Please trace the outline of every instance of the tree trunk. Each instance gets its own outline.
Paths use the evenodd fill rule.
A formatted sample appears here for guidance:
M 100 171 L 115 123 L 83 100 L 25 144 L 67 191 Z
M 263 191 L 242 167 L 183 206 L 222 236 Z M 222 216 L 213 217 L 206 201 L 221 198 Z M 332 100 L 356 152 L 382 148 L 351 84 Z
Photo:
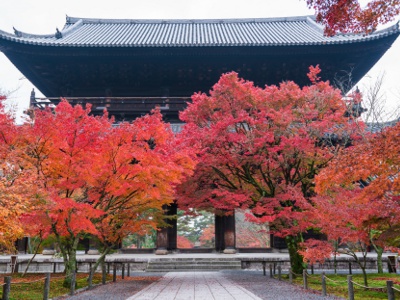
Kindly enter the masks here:
M 285 237 L 285 240 L 287 244 L 289 252 L 290 258 L 290 262 L 292 270 L 295 274 L 302 274 L 304 269 L 305 269 L 305 265 L 303 261 L 303 257 L 298 253 L 298 243 L 302 241 L 302 237 L 300 235 L 298 236 L 289 236 Z
M 91 283 L 96 270 L 101 263 L 103 265 L 105 262 L 106 255 L 110 252 L 111 248 L 111 246 L 109 246 L 105 248 L 100 257 L 99 257 L 94 265 L 90 271 L 89 277 L 87 281 Z
M 43 241 L 44 240 L 40 238 L 40 241 L 35 250 L 34 254 L 28 262 L 24 272 L 21 277 L 24 277 L 26 274 L 29 268 L 29 267 L 37 254 L 39 250 L 40 246 Z
M 367 287 L 368 287 L 367 275 L 365 266 L 363 266 L 361 267 L 363 274 L 364 286 Z
M 376 245 L 371 238 L 371 243 L 375 250 L 377 254 L 377 262 L 378 274 L 382 274 L 383 272 L 383 268 L 382 257 L 383 251 L 384 249 Z
M 72 245 L 67 245 L 70 247 L 66 247 L 60 244 L 60 248 L 63 256 L 65 267 L 65 274 L 66 276 L 64 280 L 63 285 L 65 287 L 70 288 L 72 276 L 73 273 L 76 272 L 76 266 L 77 262 L 76 258 L 76 254 L 79 241 L 79 237 L 75 237 L 73 241 Z

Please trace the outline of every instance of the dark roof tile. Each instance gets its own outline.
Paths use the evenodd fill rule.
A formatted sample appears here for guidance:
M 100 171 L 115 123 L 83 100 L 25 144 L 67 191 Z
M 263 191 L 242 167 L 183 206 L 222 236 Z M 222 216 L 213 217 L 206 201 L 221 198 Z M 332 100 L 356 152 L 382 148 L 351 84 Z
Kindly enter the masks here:
M 0 38 L 27 44 L 58 46 L 123 47 L 171 47 L 204 46 L 275 46 L 338 44 L 364 41 L 378 38 L 393 34 L 399 34 L 399 25 L 397 24 L 387 29 L 369 34 L 341 34 L 331 37 L 324 36 L 322 26 L 316 23 L 313 17 L 301 17 L 262 19 L 233 19 L 211 20 L 143 20 L 91 19 L 67 17 L 66 23 L 62 31 L 62 37 L 57 39 L 54 35 L 38 35 L 28 34 L 18 31 L 18 35 L 7 33 L 0 30 Z

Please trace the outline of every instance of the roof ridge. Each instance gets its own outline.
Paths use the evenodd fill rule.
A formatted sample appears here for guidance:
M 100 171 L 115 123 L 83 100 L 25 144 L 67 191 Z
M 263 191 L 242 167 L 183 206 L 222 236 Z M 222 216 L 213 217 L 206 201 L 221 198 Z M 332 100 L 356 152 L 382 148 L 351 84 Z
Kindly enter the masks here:
M 315 18 L 311 14 L 306 16 L 279 17 L 265 18 L 233 18 L 211 19 L 118 19 L 96 18 L 87 18 L 73 17 L 67 16 L 66 21 L 67 25 L 71 25 L 81 20 L 82 20 L 84 24 L 97 23 L 102 24 L 133 24 L 137 23 L 138 24 L 142 23 L 147 24 L 161 24 L 165 23 L 178 24 L 189 24 L 193 23 L 197 24 L 218 23 L 253 23 L 276 22 L 286 22 L 305 21 L 309 18 Z

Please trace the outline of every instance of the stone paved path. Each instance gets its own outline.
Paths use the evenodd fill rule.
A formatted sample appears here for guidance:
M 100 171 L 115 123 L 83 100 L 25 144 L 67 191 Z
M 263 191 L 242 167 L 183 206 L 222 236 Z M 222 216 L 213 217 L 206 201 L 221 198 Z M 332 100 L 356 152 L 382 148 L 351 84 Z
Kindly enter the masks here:
M 237 285 L 225 278 L 223 276 L 220 272 L 169 272 L 160 280 L 152 284 L 138 293 L 127 299 L 128 300 L 202 300 L 222 300 L 261 300 L 261 299 L 246 289 Z

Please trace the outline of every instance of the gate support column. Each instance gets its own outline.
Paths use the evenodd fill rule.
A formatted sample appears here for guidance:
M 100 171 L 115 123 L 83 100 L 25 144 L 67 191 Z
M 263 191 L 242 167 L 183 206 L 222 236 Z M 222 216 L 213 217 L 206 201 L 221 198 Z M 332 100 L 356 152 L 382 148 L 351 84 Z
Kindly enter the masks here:
M 164 255 L 168 254 L 168 251 L 175 250 L 177 249 L 177 221 L 175 217 L 171 219 L 166 219 L 165 221 L 169 226 L 158 229 L 157 234 L 156 249 L 155 254 L 160 255 Z M 177 212 L 177 203 L 172 203 L 171 205 L 163 207 L 164 211 L 164 215 L 168 217 L 176 216 Z
M 215 243 L 216 251 L 225 253 L 226 254 L 236 254 L 236 247 L 235 224 L 235 216 L 233 211 L 232 214 L 223 216 L 215 215 Z

